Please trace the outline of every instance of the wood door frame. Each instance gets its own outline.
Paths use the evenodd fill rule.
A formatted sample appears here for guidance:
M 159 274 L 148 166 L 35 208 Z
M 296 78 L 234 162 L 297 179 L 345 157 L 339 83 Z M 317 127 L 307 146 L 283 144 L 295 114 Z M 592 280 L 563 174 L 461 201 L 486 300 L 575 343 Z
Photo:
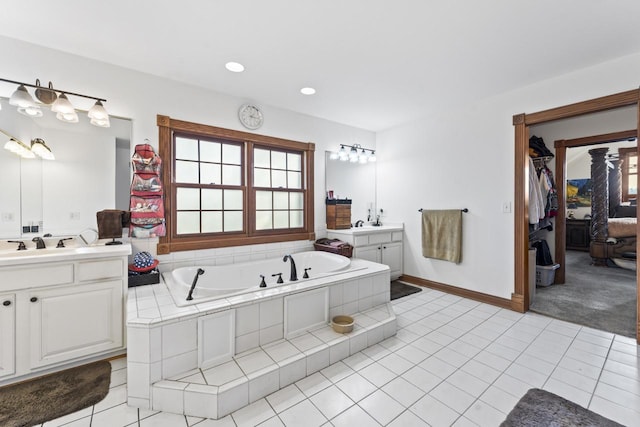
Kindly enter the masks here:
M 555 152 L 555 177 L 558 196 L 558 213 L 556 217 L 555 230 L 555 261 L 561 266 L 556 270 L 555 277 L 555 283 L 560 284 L 565 283 L 566 277 L 566 198 L 565 192 L 566 188 L 563 184 L 566 180 L 567 167 L 566 162 L 566 152 L 567 148 L 597 145 L 627 140 L 633 138 L 637 138 L 638 133 L 638 129 L 629 130 L 566 140 L 558 140 L 554 142 Z
M 528 153 L 528 143 L 530 126 L 618 108 L 632 105 L 636 106 L 637 121 L 636 130 L 640 127 L 640 92 L 637 88 L 628 91 L 563 106 L 529 114 L 523 113 L 512 116 L 515 134 L 514 188 L 515 192 L 514 199 L 514 289 L 511 299 L 511 309 L 522 313 L 529 309 L 530 301 L 528 277 L 528 217 L 529 189 L 528 176 L 529 172 Z M 640 344 L 640 315 L 638 315 L 636 321 L 636 337 Z M 638 312 L 640 313 L 640 298 L 637 298 Z M 637 274 L 637 288 L 640 289 L 640 281 Z M 640 222 L 636 231 L 640 236 Z M 640 266 L 640 258 L 636 264 Z

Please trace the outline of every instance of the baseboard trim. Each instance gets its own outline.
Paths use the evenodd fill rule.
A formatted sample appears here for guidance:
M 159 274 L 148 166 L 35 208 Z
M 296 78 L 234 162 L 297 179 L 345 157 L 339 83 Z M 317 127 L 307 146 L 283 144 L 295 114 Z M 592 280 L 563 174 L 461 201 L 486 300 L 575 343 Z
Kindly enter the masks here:
M 409 275 L 403 275 L 398 279 L 408 283 L 437 290 L 451 294 L 471 299 L 503 308 L 512 310 L 513 308 L 512 300 L 498 297 L 458 287 L 424 279 Z

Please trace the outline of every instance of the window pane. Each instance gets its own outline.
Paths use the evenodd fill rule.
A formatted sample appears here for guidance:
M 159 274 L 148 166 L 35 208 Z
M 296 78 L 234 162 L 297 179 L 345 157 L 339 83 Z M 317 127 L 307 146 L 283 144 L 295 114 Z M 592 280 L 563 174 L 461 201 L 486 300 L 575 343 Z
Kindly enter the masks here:
M 288 193 L 286 192 L 274 192 L 274 209 L 285 210 L 289 209 L 288 200 Z
M 272 163 L 271 167 L 274 169 L 285 169 L 287 168 L 286 161 L 286 155 L 287 153 L 275 151 L 271 151 L 271 159 Z
M 198 172 L 198 163 L 194 162 L 176 161 L 176 169 L 175 173 L 176 177 L 176 182 L 181 183 L 199 183 Z
M 224 210 L 243 210 L 243 192 L 240 190 L 224 190 Z
M 287 188 L 286 177 L 286 172 L 284 171 L 276 170 L 272 170 L 272 188 Z
M 288 153 L 287 155 L 288 159 L 287 169 L 291 171 L 299 171 L 303 170 L 301 168 L 302 156 L 299 154 Z
M 628 180 L 628 194 L 632 195 L 636 195 L 637 193 L 637 175 L 633 174 L 635 175 L 629 175 Z
M 176 142 L 175 146 L 176 150 L 175 157 L 176 159 L 191 160 L 198 160 L 198 140 L 189 138 L 176 137 Z
M 272 229 L 272 211 L 256 211 L 256 230 L 261 230 Z
M 222 182 L 223 185 L 241 185 L 241 166 L 235 166 L 223 165 L 222 170 L 223 177 Z
M 177 217 L 176 226 L 177 234 L 184 234 L 199 233 L 200 231 L 199 217 L 200 213 L 198 212 L 177 212 Z
M 290 227 L 293 228 L 302 228 L 303 226 L 303 212 L 301 211 L 295 210 L 297 211 L 291 211 L 290 214 Z
M 218 189 L 202 189 L 202 210 L 222 210 L 222 190 Z M 203 219 L 204 222 L 204 216 Z
M 272 192 L 268 191 L 256 191 L 256 210 L 272 210 Z
M 176 198 L 176 210 L 200 210 L 200 190 L 191 188 L 182 188 L 178 187 L 176 191 L 177 191 Z
M 222 212 L 216 211 L 218 212 L 202 212 L 202 233 L 208 233 L 221 232 L 223 231 L 222 220 Z
M 270 182 L 270 171 L 267 169 L 254 169 L 254 185 L 258 187 L 271 187 Z
M 200 163 L 200 183 L 210 185 L 215 184 L 220 185 L 222 181 L 221 180 L 221 166 L 218 164 Z
M 243 231 L 243 212 L 241 211 L 239 212 L 224 212 L 224 232 Z
M 290 194 L 289 192 L 290 198 L 290 209 L 303 209 L 303 201 L 304 201 L 302 193 L 292 192 Z
M 637 156 L 629 156 L 628 161 L 629 162 L 628 167 L 628 172 L 631 173 L 637 173 Z
M 238 165 L 241 164 L 241 150 L 240 146 L 236 145 L 228 144 L 222 144 L 222 163 L 234 164 Z
M 287 228 L 289 227 L 288 219 L 289 215 L 288 211 L 274 211 L 274 229 L 278 229 Z
M 301 172 L 288 172 L 288 188 L 291 188 L 298 189 L 302 188 L 301 176 Z
M 256 148 L 254 151 L 254 167 L 263 168 L 270 168 L 270 150 L 265 150 Z
M 200 141 L 200 160 L 206 162 L 221 163 L 221 144 L 216 142 L 204 141 Z

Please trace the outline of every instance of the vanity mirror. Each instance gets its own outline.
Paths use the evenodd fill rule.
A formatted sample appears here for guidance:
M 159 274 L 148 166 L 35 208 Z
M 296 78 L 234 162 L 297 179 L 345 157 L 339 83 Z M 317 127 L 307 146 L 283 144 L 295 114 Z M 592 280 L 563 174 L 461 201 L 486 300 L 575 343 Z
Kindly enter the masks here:
M 0 128 L 26 144 L 35 138 L 42 138 L 55 156 L 55 160 L 44 160 L 40 158 L 21 158 L 3 148 L 9 137 L 0 132 L 0 168 L 3 172 L 3 183 L 0 187 L 0 238 L 31 237 L 48 233 L 54 235 L 75 235 L 85 228 L 96 228 L 96 212 L 105 209 L 128 209 L 130 174 L 130 162 L 131 120 L 111 116 L 111 126 L 107 128 L 92 126 L 85 114 L 79 114 L 79 123 L 65 123 L 55 119 L 55 113 L 43 107 L 43 116 L 34 118 L 19 114 L 6 98 L 0 98 Z
M 375 221 L 376 201 L 376 162 L 363 163 L 335 160 L 330 158 L 331 152 L 327 151 L 325 154 L 325 192 L 333 191 L 334 197 L 342 199 L 347 198 L 352 199 L 351 212 L 351 218 L 354 223 L 359 220 L 367 221 L 368 215 L 371 215 L 370 221 Z

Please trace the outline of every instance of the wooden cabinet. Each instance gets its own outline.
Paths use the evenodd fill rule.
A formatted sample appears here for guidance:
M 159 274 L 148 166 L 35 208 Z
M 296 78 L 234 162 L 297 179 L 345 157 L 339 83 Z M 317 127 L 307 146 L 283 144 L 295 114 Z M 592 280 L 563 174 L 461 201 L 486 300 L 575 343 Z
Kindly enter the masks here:
M 326 200 L 326 221 L 327 229 L 337 230 L 338 229 L 347 229 L 351 228 L 351 200 L 334 200 Z
M 589 251 L 590 243 L 590 220 L 566 219 L 566 249 L 571 250 Z

